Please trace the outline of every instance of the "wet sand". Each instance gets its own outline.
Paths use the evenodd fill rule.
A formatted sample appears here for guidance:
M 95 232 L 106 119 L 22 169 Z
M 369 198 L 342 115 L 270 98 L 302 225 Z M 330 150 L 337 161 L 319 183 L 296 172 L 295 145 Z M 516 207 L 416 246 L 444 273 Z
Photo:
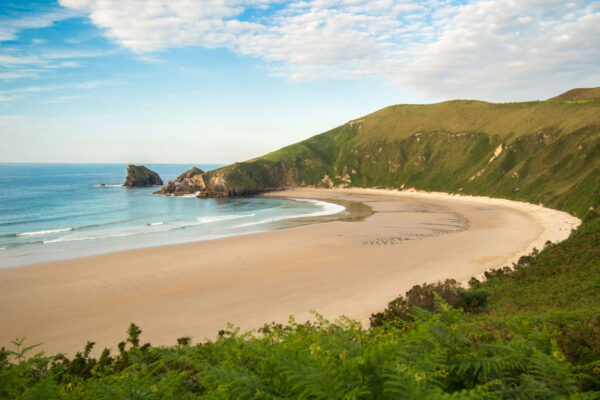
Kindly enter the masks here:
M 0 270 L 0 347 L 16 337 L 26 336 L 29 344 L 44 342 L 42 349 L 49 353 L 63 352 L 72 355 L 83 348 L 87 339 L 95 341 L 98 348 L 112 347 L 125 338 L 128 324 L 133 321 L 143 329 L 142 340 L 157 345 L 173 345 L 178 337 L 192 336 L 196 342 L 211 339 L 230 322 L 244 330 L 257 328 L 270 321 L 285 322 L 292 313 L 298 322 L 311 318 L 311 309 L 333 320 L 342 314 L 367 323 L 370 314 L 383 309 L 388 302 L 414 285 L 449 278 L 465 281 L 491 268 L 508 264 L 535 247 L 542 248 L 546 240 L 561 241 L 579 224 L 577 219 L 565 213 L 527 204 L 493 199 L 366 189 L 292 189 L 267 195 L 317 199 L 336 202 L 362 202 L 373 209 L 373 215 L 355 222 L 343 221 L 323 222 L 274 231 L 202 242 L 146 248 Z

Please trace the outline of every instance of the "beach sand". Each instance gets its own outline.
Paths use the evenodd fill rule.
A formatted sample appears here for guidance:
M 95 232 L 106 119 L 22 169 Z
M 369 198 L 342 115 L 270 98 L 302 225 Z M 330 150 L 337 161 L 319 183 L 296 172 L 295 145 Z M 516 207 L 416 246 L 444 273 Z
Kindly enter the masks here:
M 541 250 L 547 240 L 564 240 L 580 221 L 565 213 L 528 204 L 494 199 L 367 189 L 292 189 L 267 195 L 335 201 L 358 201 L 372 207 L 374 214 L 360 222 L 325 222 L 268 232 L 208 241 L 147 248 L 0 270 L 0 346 L 8 346 L 11 339 L 26 336 L 28 344 L 43 343 L 41 348 L 50 354 L 60 352 L 72 355 L 83 348 L 87 340 L 95 341 L 97 348 L 110 347 L 115 349 L 118 342 L 125 339 L 129 322 L 135 322 L 142 330 L 142 341 L 158 345 L 173 345 L 178 337 L 192 336 L 195 342 L 211 339 L 230 322 L 244 330 L 258 328 L 268 321 L 286 322 L 291 313 L 299 322 L 309 319 L 313 309 L 332 320 L 344 315 L 367 324 L 369 315 L 385 308 L 388 302 L 414 285 L 449 278 L 465 281 L 490 268 L 509 264 L 536 247 Z

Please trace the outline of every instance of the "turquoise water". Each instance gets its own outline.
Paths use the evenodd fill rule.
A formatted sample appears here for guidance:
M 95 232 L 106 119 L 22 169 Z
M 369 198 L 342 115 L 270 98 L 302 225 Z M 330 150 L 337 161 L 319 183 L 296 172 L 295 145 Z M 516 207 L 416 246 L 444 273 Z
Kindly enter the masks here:
M 71 258 L 127 249 L 211 239 L 276 229 L 281 221 L 291 221 L 338 213 L 344 210 L 343 206 L 313 200 L 268 198 L 200 199 L 193 197 L 174 197 L 151 194 L 158 188 L 128 188 L 120 186 L 125 178 L 126 165 L 112 164 L 0 164 L 0 268 L 31 264 L 37 262 Z M 147 164 L 147 166 L 158 173 L 166 184 L 192 165 Z M 199 165 L 199 169 L 210 170 L 219 165 Z

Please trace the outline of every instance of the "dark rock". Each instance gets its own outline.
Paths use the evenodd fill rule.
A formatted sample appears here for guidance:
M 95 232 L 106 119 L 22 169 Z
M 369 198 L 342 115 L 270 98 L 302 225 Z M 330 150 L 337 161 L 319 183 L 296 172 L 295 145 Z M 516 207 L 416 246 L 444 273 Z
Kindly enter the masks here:
M 171 181 L 154 194 L 172 194 L 176 196 L 196 193 L 201 192 L 206 190 L 206 180 L 208 180 L 204 171 L 198 168 L 194 167 L 179 176 L 175 181 Z
M 103 183 L 102 183 L 98 185 L 101 187 L 105 187 L 107 185 Z
M 168 184 L 164 186 L 159 190 L 153 193 L 156 194 L 172 194 L 174 193 L 176 189 L 176 185 L 174 181 L 168 181 Z
M 143 166 L 127 165 L 127 176 L 122 186 L 135 187 L 144 187 L 158 185 L 163 185 L 163 181 L 157 173 Z
M 171 194 L 177 196 L 181 195 L 194 194 L 199 198 L 216 198 L 237 197 L 251 195 L 259 193 L 265 190 L 258 182 L 263 177 L 254 175 L 253 170 L 248 169 L 240 163 L 236 163 L 226 169 L 216 170 L 205 172 L 197 168 L 193 168 L 187 171 L 178 177 L 175 182 L 171 182 L 155 193 L 160 194 Z M 281 175 L 291 176 L 288 170 L 276 163 L 277 171 L 281 170 Z
M 196 167 L 192 167 L 192 168 L 186 171 L 180 175 L 176 178 L 175 182 L 179 183 L 183 182 L 186 178 L 192 178 L 197 175 L 200 175 L 205 173 L 206 172 L 201 169 Z

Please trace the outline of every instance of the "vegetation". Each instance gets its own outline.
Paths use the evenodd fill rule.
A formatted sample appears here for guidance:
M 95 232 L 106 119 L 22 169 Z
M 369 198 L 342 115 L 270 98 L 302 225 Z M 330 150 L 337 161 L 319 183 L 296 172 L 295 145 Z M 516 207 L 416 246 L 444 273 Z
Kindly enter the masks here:
M 532 102 L 499 104 L 460 100 L 428 105 L 400 105 L 388 107 L 303 141 L 258 158 L 212 171 L 207 175 L 224 177 L 231 194 L 251 193 L 272 188 L 303 185 L 352 187 L 413 188 L 422 190 L 490 196 L 543 204 L 583 216 L 591 206 L 597 209 L 600 189 L 600 99 L 593 99 L 600 88 L 568 91 L 568 100 L 552 100 Z
M 332 324 L 316 314 L 318 322 L 298 324 L 292 318 L 286 326 L 270 324 L 258 330 L 243 333 L 232 327 L 220 332 L 217 341 L 192 345 L 190 337 L 181 337 L 173 347 L 155 347 L 140 342 L 141 329 L 131 323 L 126 340 L 118 344 L 116 355 L 105 349 L 98 358 L 91 357 L 92 343 L 70 360 L 64 356 L 29 355 L 36 346 L 23 347 L 23 340 L 13 341 L 13 350 L 0 350 L 0 398 L 62 399 L 115 398 L 139 399 L 146 398 L 268 399 L 287 398 L 330 399 L 550 399 L 558 398 L 593 399 L 600 397 L 600 219 L 592 212 L 579 230 L 563 243 L 547 245 L 542 251 L 522 258 L 517 265 L 488 271 L 486 281 L 471 280 L 469 289 L 464 289 L 454 280 L 415 286 L 405 296 L 392 301 L 386 310 L 373 316 L 370 329 L 344 317 Z
M 598 211 L 600 114 L 597 101 L 574 102 L 559 99 L 545 102 L 497 105 L 478 102 L 452 102 L 429 106 L 400 106 L 380 111 L 372 116 L 260 158 L 228 167 L 242 189 L 245 178 L 266 187 L 275 182 L 323 182 L 326 173 L 333 183 L 346 181 L 355 186 L 412 186 L 425 189 L 492 195 L 546 203 L 578 215 L 584 222 L 564 243 L 547 243 L 546 248 L 521 258 L 517 264 L 488 271 L 483 282 L 473 278 L 465 289 L 454 280 L 418 285 L 391 302 L 385 310 L 372 316 L 370 328 L 344 318 L 332 323 L 316 315 L 317 323 L 297 323 L 291 318 L 287 325 L 271 324 L 244 334 L 231 326 L 220 332 L 217 341 L 192 345 L 190 337 L 182 337 L 172 347 L 157 347 L 140 343 L 141 330 L 132 323 L 114 355 L 106 348 L 97 359 L 92 356 L 93 342 L 72 358 L 37 354 L 20 339 L 0 351 L 0 398 L 49 399 L 157 399 L 161 398 L 254 399 L 600 399 L 600 217 Z M 429 109 L 438 109 L 440 127 L 458 129 L 453 133 L 427 132 Z M 397 112 L 405 118 L 423 118 L 406 125 L 393 125 Z M 445 122 L 442 117 L 447 107 L 464 111 Z M 475 120 L 482 126 L 456 133 Z M 484 116 L 489 111 L 494 118 L 506 118 L 497 124 Z M 516 116 L 512 122 L 503 110 L 512 110 Z M 490 160 L 501 143 L 503 151 Z M 487 127 L 492 134 L 474 132 Z M 388 133 L 390 142 L 380 147 Z
M 460 308 L 467 312 L 479 312 L 486 306 L 490 292 L 477 288 L 463 289 L 460 283 L 453 279 L 447 279 L 443 282 L 439 282 L 432 284 L 415 285 L 410 290 L 406 292 L 406 298 L 400 296 L 389 303 L 387 308 L 382 312 L 372 314 L 370 321 L 371 327 L 383 326 L 386 323 L 399 323 L 403 326 L 405 321 L 413 321 L 413 309 L 416 307 L 431 312 L 435 312 L 436 300 L 437 295 L 449 305 L 455 308 Z
M 558 96 L 549 100 L 574 101 L 599 100 L 600 100 L 600 87 L 595 88 L 579 88 L 570 90 Z

